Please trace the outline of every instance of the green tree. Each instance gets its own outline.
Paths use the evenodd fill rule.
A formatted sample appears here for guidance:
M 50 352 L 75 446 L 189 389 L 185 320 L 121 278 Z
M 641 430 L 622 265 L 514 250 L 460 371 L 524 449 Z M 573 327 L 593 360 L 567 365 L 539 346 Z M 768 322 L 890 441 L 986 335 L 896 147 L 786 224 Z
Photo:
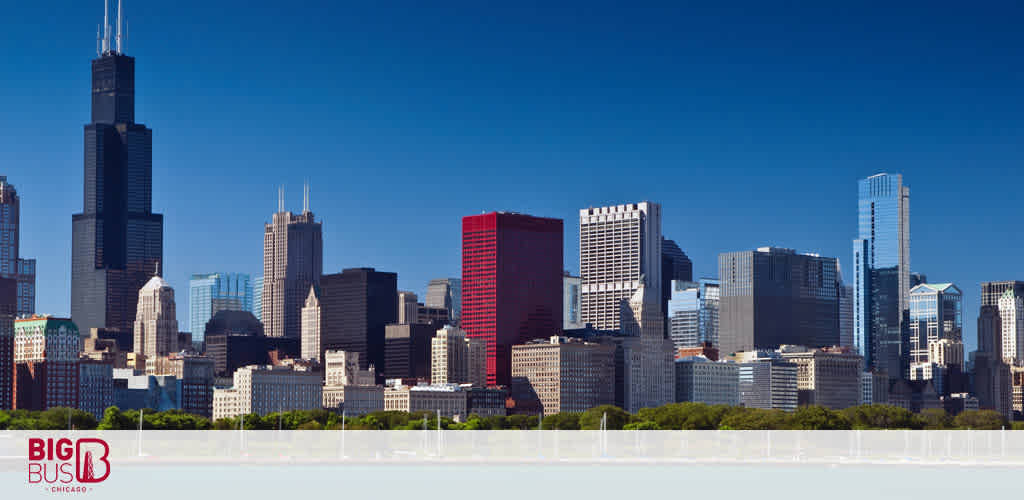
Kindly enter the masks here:
M 624 425 L 623 430 L 661 430 L 661 427 L 656 423 L 652 421 L 637 421 Z
M 559 413 L 548 416 L 545 416 L 541 424 L 543 430 L 580 430 L 580 414 L 576 413 Z
M 800 430 L 846 430 L 851 429 L 851 424 L 849 420 L 840 413 L 821 406 L 813 405 L 815 406 L 804 406 L 797 409 L 788 419 L 790 424 L 790 428 Z
M 963 412 L 956 416 L 953 423 L 957 428 L 964 429 L 993 430 L 998 430 L 1007 425 L 1007 421 L 1003 415 L 993 410 L 973 410 Z
M 621 430 L 625 425 L 631 421 L 631 415 L 622 409 L 612 405 L 602 405 L 588 410 L 582 413 L 579 420 L 579 428 L 583 430 L 599 430 L 603 416 L 607 413 L 607 430 Z
M 945 412 L 945 410 L 938 408 L 924 409 L 918 416 L 919 419 L 922 423 L 922 428 L 928 430 L 942 430 L 952 428 L 953 424 L 953 418 Z
M 755 408 L 737 407 L 732 407 L 726 413 L 720 421 L 719 428 L 723 430 L 779 430 L 788 429 L 790 425 L 787 414 L 779 410 L 767 410 Z
M 922 421 L 907 409 L 888 405 L 876 404 L 862 405 L 841 410 L 842 415 L 850 422 L 853 429 L 920 429 L 923 425 Z
M 106 409 L 103 417 L 99 423 L 97 428 L 101 430 L 125 430 L 137 428 L 137 414 L 134 422 L 130 419 L 116 406 L 111 406 Z

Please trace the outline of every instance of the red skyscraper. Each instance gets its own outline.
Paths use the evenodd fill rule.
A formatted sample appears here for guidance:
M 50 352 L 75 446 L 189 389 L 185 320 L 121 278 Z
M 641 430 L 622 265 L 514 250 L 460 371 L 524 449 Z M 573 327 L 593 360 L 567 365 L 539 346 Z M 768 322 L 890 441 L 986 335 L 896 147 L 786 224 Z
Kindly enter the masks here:
M 511 346 L 537 338 L 545 338 L 561 333 L 562 318 L 563 220 L 510 213 L 490 213 L 463 218 L 463 236 L 462 327 L 470 337 L 486 339 L 487 345 L 487 381 L 489 385 L 509 385 L 511 372 Z

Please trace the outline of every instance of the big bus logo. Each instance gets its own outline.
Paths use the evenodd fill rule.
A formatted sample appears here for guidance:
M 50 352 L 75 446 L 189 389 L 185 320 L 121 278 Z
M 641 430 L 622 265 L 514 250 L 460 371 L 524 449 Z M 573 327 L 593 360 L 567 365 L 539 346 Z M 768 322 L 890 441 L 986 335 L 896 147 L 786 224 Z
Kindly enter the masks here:
M 67 438 L 54 439 L 30 438 L 28 458 L 28 483 L 58 486 L 66 486 L 74 483 L 89 484 L 103 482 L 110 475 L 109 447 L 104 440 L 93 438 L 82 438 L 73 441 Z

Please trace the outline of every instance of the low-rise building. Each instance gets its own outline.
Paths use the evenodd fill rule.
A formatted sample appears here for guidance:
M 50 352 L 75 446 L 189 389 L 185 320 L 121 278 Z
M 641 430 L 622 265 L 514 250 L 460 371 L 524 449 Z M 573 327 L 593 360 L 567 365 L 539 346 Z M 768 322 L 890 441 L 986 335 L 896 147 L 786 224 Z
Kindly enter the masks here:
M 739 364 L 739 379 L 740 405 L 747 407 L 765 409 L 777 409 L 785 411 L 794 411 L 798 405 L 798 365 L 780 358 L 775 351 L 749 351 L 736 354 L 736 359 Z
M 732 362 L 715 362 L 703 356 L 690 356 L 675 360 L 676 378 L 676 402 L 695 402 L 713 405 L 728 405 L 735 406 L 739 404 L 739 365 Z
M 464 421 L 467 415 L 467 392 L 457 385 L 453 384 L 444 385 L 398 386 L 384 388 L 384 410 L 389 411 L 420 412 L 419 411 L 439 412 L 441 416 L 451 418 L 457 421 Z
M 779 350 L 780 358 L 797 365 L 798 400 L 800 405 L 818 405 L 837 410 L 859 405 L 862 398 L 862 388 L 863 358 L 849 347 L 837 347 L 810 349 L 798 346 L 782 346 Z
M 111 362 L 88 359 L 83 359 L 79 361 L 79 374 L 78 378 L 79 384 L 78 409 L 91 413 L 99 420 L 103 418 L 103 414 L 107 408 L 114 404 L 113 373 L 113 366 Z
M 512 383 L 510 392 L 518 407 L 534 402 L 539 403 L 539 410 L 545 415 L 567 412 L 578 413 L 597 406 L 615 403 L 615 345 L 591 343 L 564 337 L 552 337 L 548 340 L 539 340 L 512 347 Z
M 322 408 L 322 381 L 320 373 L 313 371 L 301 370 L 294 366 L 251 365 L 236 369 L 233 378 L 233 387 L 226 389 L 214 389 L 213 420 L 250 414 L 266 415 L 275 412 L 318 409 Z
M 486 388 L 472 387 L 469 383 L 462 386 L 467 395 L 467 415 L 475 414 L 481 417 L 500 416 L 508 415 L 506 405 L 508 397 L 508 390 L 497 387 Z

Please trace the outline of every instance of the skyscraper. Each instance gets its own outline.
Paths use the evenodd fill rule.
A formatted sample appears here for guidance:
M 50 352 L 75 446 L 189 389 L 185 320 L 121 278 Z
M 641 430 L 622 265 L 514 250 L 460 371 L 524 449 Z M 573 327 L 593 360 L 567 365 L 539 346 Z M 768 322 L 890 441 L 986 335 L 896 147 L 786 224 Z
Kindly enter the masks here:
M 602 330 L 614 330 L 619 328 L 619 314 L 622 301 L 628 301 L 640 286 L 641 276 L 646 276 L 648 287 L 661 297 L 662 261 L 661 206 L 650 201 L 630 204 L 580 210 L 580 267 L 582 282 L 582 322 Z
M 463 217 L 462 284 L 463 288 L 462 327 L 471 338 L 483 338 L 487 344 L 487 385 L 509 385 L 511 373 L 511 347 L 537 338 L 549 338 L 560 333 L 562 324 L 563 220 L 492 211 L 492 213 Z
M 790 344 L 817 347 L 835 346 L 839 343 L 837 259 L 813 254 L 799 254 L 790 249 L 764 247 L 754 250 L 719 254 L 719 273 L 721 284 L 719 335 L 721 353 L 725 354 L 756 349 L 774 349 L 784 344 Z
M 854 268 L 853 297 L 854 319 L 854 344 L 864 359 L 866 369 L 884 372 L 892 376 L 900 376 L 909 356 L 904 350 L 907 343 L 904 319 L 910 285 L 909 188 L 902 184 L 902 175 L 881 173 L 858 181 L 858 238 L 853 241 Z
M 1008 364 L 1016 364 L 1024 361 L 1024 297 L 1017 295 L 1013 289 L 1007 289 L 999 300 L 998 306 L 1000 321 L 1000 350 L 1003 361 Z
M 159 276 L 155 276 L 139 291 L 136 321 L 134 325 L 134 347 L 133 352 L 144 355 L 148 358 L 154 358 L 177 352 L 178 348 L 178 326 L 173 288 Z
M 322 332 L 321 326 L 322 310 L 320 306 L 320 291 L 318 285 L 312 285 L 303 306 L 301 310 L 301 326 L 300 351 L 302 359 L 311 360 L 322 360 L 321 344 Z
M 662 261 L 661 268 L 662 276 L 661 280 L 662 288 L 661 292 L 662 300 L 662 311 L 668 312 L 668 302 L 671 298 L 673 290 L 670 285 L 673 280 L 680 281 L 693 281 L 692 262 L 681 249 L 675 241 L 662 237 Z
M 129 331 L 133 328 L 139 291 L 149 278 L 159 273 L 157 264 L 162 261 L 163 239 L 163 217 L 152 212 L 152 130 L 135 121 L 135 58 L 123 54 L 121 39 L 112 48 L 109 30 L 105 31 L 100 53 L 92 63 L 92 89 L 91 122 L 84 129 L 84 195 L 83 212 L 72 216 L 72 246 L 71 311 L 73 320 L 83 332 L 95 328 L 111 328 Z
M 580 314 L 581 310 L 581 278 L 577 276 L 573 276 L 566 271 L 563 275 L 563 330 L 578 329 L 586 325 L 582 323 Z
M 262 306 L 263 284 L 263 277 L 259 276 L 254 279 L 252 283 L 253 291 L 253 304 L 252 313 L 258 320 L 262 321 Z
M 320 278 L 321 337 L 321 350 L 340 350 L 359 353 L 360 368 L 366 370 L 371 363 L 375 367 L 377 376 L 381 378 L 386 370 L 385 351 L 386 325 L 397 323 L 397 274 L 378 271 L 372 268 L 345 269 L 340 273 L 325 275 Z
M 13 185 L 7 182 L 6 176 L 0 176 L 0 277 L 17 281 L 16 301 L 16 312 L 18 316 L 26 316 L 35 313 L 35 259 L 24 259 L 19 256 L 20 240 L 20 199 Z
M 661 294 L 645 286 L 645 277 L 641 276 L 640 285 L 628 302 L 622 302 L 620 309 L 621 333 L 626 337 L 623 342 L 624 370 L 624 409 L 632 413 L 646 407 L 658 407 L 675 401 L 675 347 L 671 339 L 665 337 L 664 314 L 661 309 Z
M 190 281 L 189 310 L 190 326 L 194 341 L 202 342 L 206 323 L 218 312 L 222 310 L 253 311 L 253 287 L 248 274 L 234 273 L 208 273 L 206 274 L 193 274 Z
M 425 306 L 429 308 L 443 308 L 449 312 L 448 323 L 457 326 L 461 316 L 462 292 L 462 280 L 457 278 L 444 278 L 442 279 L 434 279 L 429 282 L 425 302 Z
M 703 278 L 698 283 L 672 280 L 669 285 L 672 293 L 668 306 L 669 335 L 677 349 L 698 347 L 707 343 L 717 348 L 719 344 L 719 314 L 720 288 L 718 280 Z
M 956 342 L 962 342 L 962 292 L 952 283 L 919 284 L 909 291 L 909 343 L 911 363 L 929 363 L 929 348 L 931 344 L 943 339 L 947 339 Z
M 314 214 L 309 210 L 308 191 L 304 200 L 303 213 L 297 214 L 284 210 L 283 191 L 279 195 L 278 212 L 274 214 L 271 224 L 265 224 L 264 246 L 263 284 L 261 318 L 267 337 L 285 337 L 299 339 L 301 330 L 300 311 L 312 285 L 319 283 L 323 268 L 322 224 L 315 221 Z
M 398 291 L 398 324 L 412 324 L 419 323 L 418 312 L 419 308 L 417 294 L 407 291 Z

